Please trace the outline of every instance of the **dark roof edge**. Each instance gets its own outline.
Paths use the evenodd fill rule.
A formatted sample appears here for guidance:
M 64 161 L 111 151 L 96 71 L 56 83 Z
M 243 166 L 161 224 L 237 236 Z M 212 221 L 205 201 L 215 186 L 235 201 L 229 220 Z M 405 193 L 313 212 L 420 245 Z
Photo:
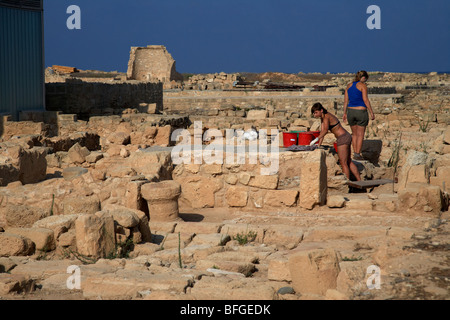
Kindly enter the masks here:
M 43 11 L 43 0 L 0 0 L 0 7 L 5 7 L 24 10 L 41 11 Z

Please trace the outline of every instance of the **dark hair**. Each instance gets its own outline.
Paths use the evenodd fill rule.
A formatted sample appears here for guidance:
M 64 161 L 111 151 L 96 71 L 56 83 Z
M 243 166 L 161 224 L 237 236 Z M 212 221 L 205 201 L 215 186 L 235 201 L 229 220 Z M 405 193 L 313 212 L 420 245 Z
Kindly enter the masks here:
M 367 80 L 369 77 L 368 73 L 366 71 L 362 70 L 357 72 L 355 77 L 355 81 L 359 81 L 363 78 L 361 77 L 366 77 Z
M 315 111 L 319 111 L 322 110 L 324 114 L 327 114 L 328 112 L 322 105 L 321 103 L 316 103 L 312 106 L 311 110 L 311 114 L 314 114 Z

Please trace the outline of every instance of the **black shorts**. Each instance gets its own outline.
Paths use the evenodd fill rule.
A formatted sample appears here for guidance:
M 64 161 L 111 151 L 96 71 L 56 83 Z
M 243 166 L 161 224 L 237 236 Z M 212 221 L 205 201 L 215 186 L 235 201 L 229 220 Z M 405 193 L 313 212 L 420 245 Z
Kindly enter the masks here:
M 369 121 L 369 117 L 367 109 L 363 110 L 356 110 L 349 107 L 347 113 L 347 117 L 348 123 L 351 127 L 356 125 L 365 127 L 368 125 Z

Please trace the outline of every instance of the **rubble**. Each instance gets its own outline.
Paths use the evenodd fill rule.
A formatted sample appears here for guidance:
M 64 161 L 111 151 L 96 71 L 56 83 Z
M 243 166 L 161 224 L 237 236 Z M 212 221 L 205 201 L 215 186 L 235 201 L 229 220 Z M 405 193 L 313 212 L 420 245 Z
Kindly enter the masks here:
M 369 124 L 362 153 L 365 160 L 355 161 L 364 180 L 391 179 L 393 183 L 355 191 L 346 184 L 333 146 L 334 138 L 327 135 L 322 150 L 291 152 L 282 147 L 282 135 L 276 135 L 281 147 L 252 162 L 251 141 L 246 141 L 242 163 L 227 162 L 226 153 L 218 157 L 222 162 L 211 164 L 205 156 L 198 162 L 195 154 L 190 154 L 185 163 L 175 163 L 172 152 L 181 142 L 173 137 L 180 129 L 194 141 L 200 139 L 203 153 L 219 145 L 210 129 L 216 129 L 225 137 L 226 129 L 241 130 L 255 129 L 261 140 L 263 129 L 276 129 L 280 132 L 318 129 L 318 123 L 309 117 L 310 101 L 323 101 L 324 106 L 341 117 L 342 88 L 352 75 L 286 75 L 290 83 L 306 87 L 300 92 L 245 92 L 226 87 L 236 79 L 234 75 L 218 74 L 213 77 L 193 76 L 183 90 L 164 92 L 163 109 L 149 101 L 139 101 L 132 105 L 118 105 L 111 115 L 79 117 L 77 112 L 66 114 L 57 111 L 23 115 L 25 121 L 14 122 L 2 117 L 0 151 L 0 298 L 5 299 L 34 299 L 54 295 L 76 299 L 193 300 L 206 299 L 285 300 L 448 299 L 448 221 L 450 152 L 448 75 L 432 75 L 377 73 L 370 76 L 375 89 L 395 87 L 395 93 L 373 93 L 370 97 L 377 118 Z M 368 282 L 374 265 L 382 271 L 379 277 L 382 290 L 370 289 Z M 69 288 L 68 283 L 70 266 L 80 272 L 80 289 Z M 272 152 L 278 155 L 278 169 L 265 176 L 261 170 L 272 166 Z M 215 89 L 197 90 L 202 80 L 213 86 L 220 81 L 224 82 Z M 283 74 L 266 74 L 260 76 L 279 82 Z M 314 86 L 324 87 L 326 91 L 313 91 Z M 273 144 L 270 134 L 262 138 Z M 427 88 L 415 89 L 425 83 Z

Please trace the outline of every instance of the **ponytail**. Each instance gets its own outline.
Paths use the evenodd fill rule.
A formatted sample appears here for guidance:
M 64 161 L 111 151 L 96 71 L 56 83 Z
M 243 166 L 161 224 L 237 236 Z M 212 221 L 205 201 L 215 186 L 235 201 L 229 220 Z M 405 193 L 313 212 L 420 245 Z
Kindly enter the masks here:
M 318 111 L 322 110 L 324 115 L 328 113 L 326 109 L 323 107 L 321 103 L 316 103 L 312 106 L 311 111 L 312 115 L 315 111 Z
M 356 73 L 355 80 L 356 82 L 360 81 L 363 77 L 366 77 L 367 80 L 369 77 L 368 73 L 366 71 L 362 70 Z

